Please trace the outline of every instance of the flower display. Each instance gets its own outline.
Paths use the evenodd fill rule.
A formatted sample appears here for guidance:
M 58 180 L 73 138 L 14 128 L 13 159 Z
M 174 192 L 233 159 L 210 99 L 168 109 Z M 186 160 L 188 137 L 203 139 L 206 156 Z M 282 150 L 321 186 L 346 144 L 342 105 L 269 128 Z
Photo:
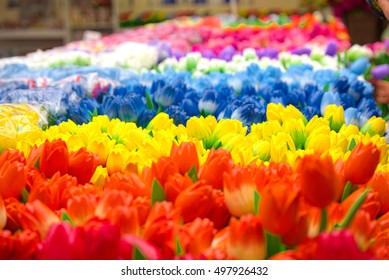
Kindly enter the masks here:
M 315 13 L 296 16 L 275 15 L 231 22 L 218 18 L 184 18 L 112 34 L 90 42 L 73 42 L 61 48 L 0 61 L 0 259 L 127 259 L 170 260 L 193 259 L 209 260 L 246 259 L 388 259 L 389 163 L 385 112 L 374 101 L 374 88 L 369 79 L 386 78 L 388 69 L 376 61 L 378 52 L 387 50 L 381 44 L 373 46 L 350 46 L 347 31 L 339 20 L 330 17 L 325 20 Z

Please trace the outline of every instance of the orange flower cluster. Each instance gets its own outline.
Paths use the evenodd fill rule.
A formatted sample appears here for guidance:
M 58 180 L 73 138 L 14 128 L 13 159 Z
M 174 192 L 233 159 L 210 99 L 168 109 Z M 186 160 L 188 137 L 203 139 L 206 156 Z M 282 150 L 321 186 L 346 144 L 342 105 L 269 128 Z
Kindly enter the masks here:
M 66 143 L 61 140 L 54 140 L 33 148 L 27 160 L 18 150 L 7 150 L 0 155 L 0 259 L 389 259 L 389 173 L 375 172 L 380 158 L 380 150 L 373 144 L 358 144 L 346 160 L 333 163 L 329 156 L 309 155 L 297 160 L 297 165 L 293 167 L 286 163 L 241 166 L 234 163 L 229 152 L 223 149 L 211 150 L 204 163 L 200 164 L 195 144 L 191 143 L 174 144 L 169 157 L 162 157 L 151 166 L 139 171 L 132 169 L 107 175 L 100 185 L 91 182 L 100 160 L 98 156 L 83 149 L 69 153 Z

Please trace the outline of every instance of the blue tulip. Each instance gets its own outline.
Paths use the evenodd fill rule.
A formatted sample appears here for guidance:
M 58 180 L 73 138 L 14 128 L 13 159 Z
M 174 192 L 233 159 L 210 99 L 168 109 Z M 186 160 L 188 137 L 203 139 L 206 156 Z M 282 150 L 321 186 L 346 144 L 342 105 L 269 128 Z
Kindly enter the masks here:
M 319 115 L 319 112 L 318 107 L 309 106 L 305 106 L 305 108 L 304 106 L 301 112 L 303 113 L 307 120 L 308 120 L 312 119 L 315 115 Z
M 346 94 L 340 94 L 341 102 L 342 107 L 345 109 L 351 107 L 355 107 L 356 105 L 355 98 L 354 100 L 353 96 Z
M 206 115 L 210 115 L 215 113 L 218 107 L 217 98 L 217 93 L 215 90 L 211 89 L 209 89 L 204 92 L 198 103 L 198 109 L 203 115 L 203 113 Z
M 370 62 L 368 58 L 364 57 L 360 57 L 352 63 L 351 64 L 349 67 L 350 71 L 353 73 L 357 75 L 361 75 L 367 71 L 370 66 Z
M 307 104 L 310 106 L 318 108 L 320 107 L 323 98 L 324 92 L 321 90 L 316 90 L 307 97 Z
M 91 116 L 91 112 L 84 108 L 76 104 L 72 104 L 68 107 L 67 112 L 68 118 L 70 119 L 77 124 L 84 124 L 90 122 L 92 118 Z
M 353 107 L 349 107 L 351 108 L 347 108 L 344 112 L 345 122 L 346 125 L 350 125 L 351 124 L 355 125 L 359 127 L 360 126 L 359 119 L 359 114 L 357 109 Z
M 348 92 L 349 96 L 350 94 L 354 99 L 357 104 L 360 100 L 362 96 L 365 89 L 365 84 L 357 79 L 355 79 L 351 82 L 350 87 Z
M 166 111 L 166 112 L 173 120 L 175 125 L 184 124 L 185 124 L 189 118 L 189 117 L 184 110 L 180 107 L 176 105 L 171 105 Z
M 263 122 L 265 119 L 265 111 L 258 108 L 253 104 L 251 103 L 247 103 L 242 106 L 234 110 L 231 115 L 231 119 L 235 119 L 240 121 L 242 122 L 244 126 L 249 126 L 252 124 Z
M 149 123 L 156 115 L 156 111 L 154 110 L 143 110 L 139 115 L 137 120 L 137 124 L 139 127 L 146 128 Z
M 167 107 L 173 104 L 174 100 L 175 100 L 176 92 L 175 88 L 169 85 L 165 85 L 164 87 L 158 88 L 154 94 L 154 101 L 159 105 L 163 107 Z
M 338 92 L 341 93 L 347 93 L 350 87 L 350 85 L 347 77 L 343 76 L 336 81 L 334 87 L 333 85 L 333 90 Z
M 331 91 L 328 91 L 324 93 L 321 103 L 320 108 L 320 112 L 323 117 L 325 110 L 328 105 L 333 104 L 340 106 L 341 104 L 341 100 L 339 94 Z

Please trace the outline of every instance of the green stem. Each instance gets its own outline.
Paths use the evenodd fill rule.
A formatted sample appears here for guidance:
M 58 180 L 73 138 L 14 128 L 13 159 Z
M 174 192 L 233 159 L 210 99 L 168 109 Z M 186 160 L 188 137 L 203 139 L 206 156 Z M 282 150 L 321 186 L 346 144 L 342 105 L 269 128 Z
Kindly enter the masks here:
M 365 200 L 369 191 L 370 191 L 370 188 L 367 188 L 355 202 L 349 210 L 339 227 L 341 228 L 345 228 L 349 227 L 355 216 L 358 210 L 361 206 Z
M 328 215 L 327 208 L 323 208 L 321 214 L 320 228 L 320 232 L 322 232 L 326 230 L 328 223 Z
M 345 186 L 342 196 L 341 201 L 342 202 L 349 196 L 351 192 L 352 184 L 350 181 L 348 181 Z

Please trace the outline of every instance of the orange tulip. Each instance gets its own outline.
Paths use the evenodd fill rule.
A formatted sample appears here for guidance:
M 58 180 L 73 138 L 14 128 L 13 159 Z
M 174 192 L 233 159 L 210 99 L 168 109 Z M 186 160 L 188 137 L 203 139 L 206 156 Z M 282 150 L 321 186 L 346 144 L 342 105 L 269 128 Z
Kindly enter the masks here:
M 24 210 L 20 216 L 20 222 L 23 229 L 35 230 L 39 232 L 41 239 L 44 239 L 48 232 L 48 231 L 52 225 L 61 222 L 58 216 L 49 208 L 39 200 L 34 201 L 26 204 Z
M 174 143 L 171 150 L 171 158 L 178 168 L 180 173 L 183 175 L 187 172 L 194 166 L 198 172 L 199 168 L 199 161 L 197 152 L 195 144 L 190 142 L 189 143 L 183 142 L 185 143 L 181 143 L 179 147 Z
M 99 156 L 89 152 L 84 148 L 82 148 L 76 152 L 71 152 L 69 156 L 69 174 L 77 178 L 79 184 L 84 184 L 89 182 L 92 177 L 99 162 Z
M 368 186 L 372 186 L 373 190 L 377 192 L 378 194 L 377 198 L 380 203 L 381 206 L 378 214 L 383 214 L 388 212 L 389 210 L 389 174 L 380 172 L 374 174 L 373 178 L 369 181 Z
M 305 215 L 299 215 L 297 221 L 288 232 L 282 235 L 281 239 L 283 244 L 287 245 L 288 246 L 295 246 L 299 244 L 307 235 L 308 231 L 308 217 Z
M 56 210 L 66 207 L 67 201 L 70 197 L 68 192 L 71 187 L 77 186 L 77 179 L 69 175 L 60 176 L 59 172 L 52 177 L 50 181 L 46 180 L 41 177 L 38 177 L 33 181 L 28 199 L 28 202 L 39 200 L 51 209 Z
M 299 193 L 291 186 L 289 182 L 284 181 L 280 181 L 268 184 L 262 192 L 261 197 L 259 211 L 259 216 L 264 227 L 273 234 L 281 235 L 286 233 L 291 230 L 294 225 L 296 224 L 299 204 Z
M 171 174 L 179 173 L 179 170 L 175 163 L 171 158 L 165 157 L 161 157 L 157 162 L 152 164 L 151 171 L 151 178 L 153 179 L 157 179 L 159 183 L 163 186 L 164 186 L 169 176 L 173 175 Z
M 201 256 L 202 252 L 209 248 L 211 244 L 216 231 L 214 227 L 212 222 L 208 219 L 203 219 L 197 218 L 192 222 L 185 224 L 180 235 L 181 245 L 183 246 L 185 253 L 191 254 L 197 258 Z
M 256 213 L 255 204 L 255 199 L 256 185 L 251 174 L 250 167 L 242 167 L 236 166 L 228 173 L 224 173 L 223 182 L 223 189 L 225 197 L 225 202 L 227 207 L 231 214 L 238 217 L 250 213 Z
M 243 216 L 238 220 L 236 218 L 232 218 L 230 222 L 229 229 L 229 234 L 227 244 L 227 252 L 230 256 L 245 260 L 264 259 L 266 255 L 266 245 L 263 228 L 259 217 L 254 216 L 251 214 Z
M 359 209 L 364 211 L 368 213 L 371 219 L 374 219 L 378 214 L 380 210 L 380 203 L 378 197 L 378 193 L 374 191 L 370 191 Z M 345 213 L 349 210 L 357 199 L 361 196 L 365 189 L 361 188 L 355 191 L 342 202 L 342 204 L 346 212 Z
M 301 181 L 301 193 L 305 200 L 312 205 L 320 208 L 324 208 L 339 197 L 340 189 L 339 179 L 338 178 L 333 165 L 332 160 L 329 156 L 322 158 L 318 155 L 306 155 L 300 162 L 298 169 Z
M 379 224 L 381 232 L 382 231 L 383 231 L 387 229 L 389 229 L 389 212 L 388 212 L 383 215 L 377 220 Z
M 95 209 L 97 205 L 97 196 L 93 195 L 82 194 L 80 195 L 74 196 L 69 199 L 67 203 L 67 213 L 72 220 L 75 226 L 80 226 L 84 224 L 95 216 Z
M 212 192 L 213 188 L 209 185 L 203 185 L 203 181 L 200 181 L 195 183 L 191 186 L 181 192 L 177 197 L 175 201 L 175 206 L 181 210 L 181 215 L 183 219 L 184 223 L 190 222 L 197 218 L 205 218 L 209 214 L 213 207 Z
M 150 196 L 151 192 L 151 185 L 146 185 L 137 174 L 128 172 L 124 173 L 117 172 L 112 175 L 106 179 L 105 190 L 112 190 L 110 189 L 123 190 L 131 194 L 135 197 L 142 196 Z
M 233 166 L 234 166 L 230 152 L 226 150 L 220 148 L 216 150 L 212 149 L 211 150 L 205 163 L 201 167 L 198 173 L 199 180 L 205 180 L 206 183 L 210 185 L 214 188 L 221 189 L 223 188 L 223 173 L 225 172 L 230 173 Z
M 380 159 L 380 151 L 374 143 L 369 142 L 367 145 L 363 145 L 363 143 L 359 143 L 352 151 L 349 157 L 346 161 L 344 165 L 345 177 L 347 181 L 350 181 L 354 184 L 366 184 L 373 176 Z
M 39 236 L 36 231 L 29 230 L 25 230 L 21 232 L 17 232 L 14 234 L 7 230 L 3 231 L 0 230 L 0 260 L 15 260 L 19 259 L 20 260 L 31 259 L 33 258 L 38 244 L 40 240 Z
M 375 255 L 378 259 L 385 260 L 389 260 L 389 229 L 385 229 L 385 230 L 379 232 L 375 238 L 375 241 L 371 245 L 369 248 Z
M 24 165 L 26 164 L 26 160 L 23 153 L 18 150 L 5 150 L 0 156 L 0 166 L 4 165 L 6 161 L 13 162 L 19 162 L 24 164 Z
M 66 143 L 62 140 L 58 139 L 51 142 L 47 141 L 39 147 L 33 147 L 28 159 L 28 163 L 29 167 L 32 167 L 38 165 L 40 171 L 44 173 L 46 177 L 51 178 L 56 172 L 60 172 L 61 176 L 67 173 L 69 168 L 69 156 L 67 147 Z
M 167 200 L 170 201 L 174 202 L 179 194 L 185 189 L 192 185 L 193 183 L 191 179 L 186 175 L 183 175 L 179 173 L 175 173 L 168 177 L 167 181 L 165 182 L 164 189 L 166 196 Z
M 20 198 L 22 193 L 23 188 L 26 186 L 27 180 L 27 170 L 26 166 L 22 163 L 18 161 L 5 161 L 0 167 L 0 195 L 5 199 L 11 197 Z
M 24 209 L 25 205 L 21 202 L 18 200 L 14 198 L 9 198 L 4 200 L 4 201 L 7 217 L 6 219 L 7 221 L 5 228 L 5 229 L 9 230 L 13 232 L 17 231 L 20 227 L 20 223 L 19 219 L 20 213 L 22 213 Z
M 139 221 L 140 225 L 143 225 L 146 221 L 147 217 L 149 214 L 151 206 L 151 202 L 149 197 L 139 197 L 135 198 L 132 204 L 137 210 L 138 214 Z
M 362 251 L 365 251 L 371 244 L 373 239 L 378 231 L 378 225 L 377 221 L 371 219 L 368 213 L 360 209 L 356 214 L 351 224 L 349 229 L 354 236 L 355 240 L 359 246 Z

